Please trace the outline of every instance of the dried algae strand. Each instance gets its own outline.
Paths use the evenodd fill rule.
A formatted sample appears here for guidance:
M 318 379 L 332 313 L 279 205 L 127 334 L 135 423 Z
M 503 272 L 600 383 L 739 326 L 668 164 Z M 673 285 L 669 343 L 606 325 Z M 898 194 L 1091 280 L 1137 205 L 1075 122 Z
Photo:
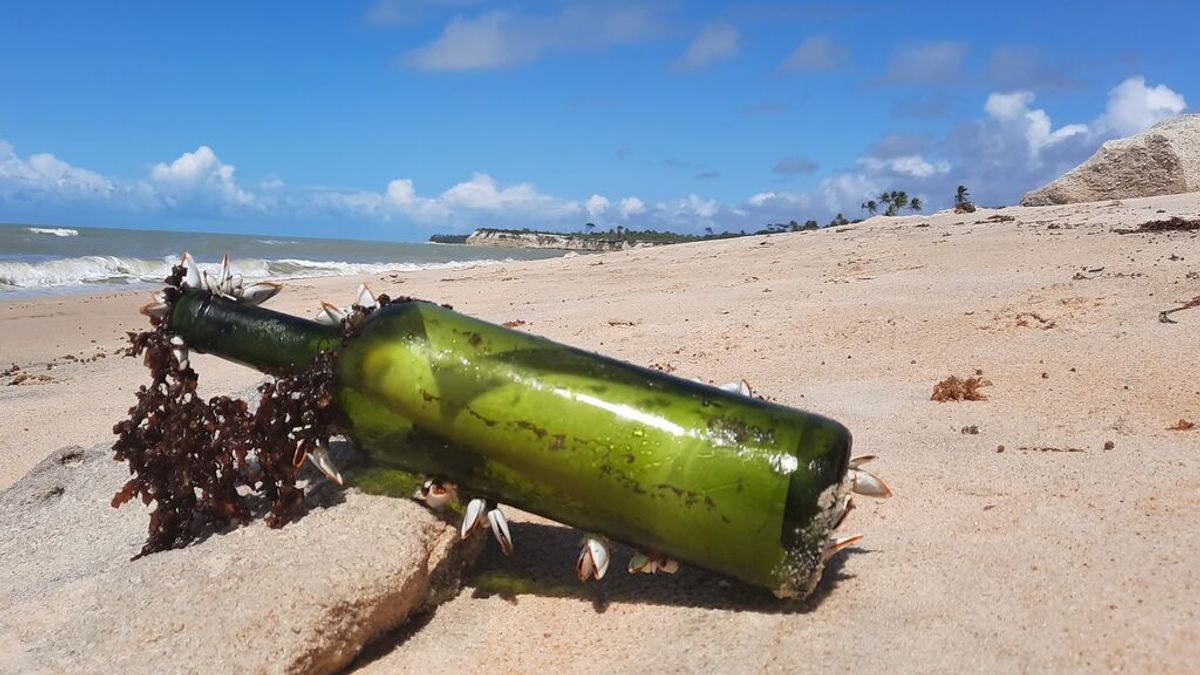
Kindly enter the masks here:
M 1113 231 L 1119 234 L 1131 234 L 1153 232 L 1180 231 L 1195 231 L 1200 230 L 1200 219 L 1187 219 L 1175 216 L 1165 220 L 1149 221 L 1139 224 L 1136 229 L 1114 229 Z
M 186 545 L 207 529 L 247 523 L 255 516 L 249 497 L 259 495 L 270 505 L 265 519 L 272 528 L 282 526 L 298 513 L 303 503 L 303 491 L 296 486 L 296 474 L 308 451 L 328 443 L 333 413 L 333 356 L 323 353 L 303 372 L 279 375 L 259 388 L 261 402 L 253 413 L 245 401 L 221 395 L 205 401 L 196 394 L 198 376 L 174 349 L 164 322 L 158 322 L 151 331 L 130 334 L 126 356 L 141 356 L 153 379 L 150 385 L 141 387 L 127 419 L 115 424 L 114 458 L 128 463 L 132 476 L 111 502 L 115 508 L 138 496 L 146 505 L 153 503 L 147 541 L 138 556 Z M 177 287 L 182 270 L 179 266 L 167 280 L 169 294 Z
M 988 399 L 979 389 L 985 386 L 991 386 L 991 382 L 978 376 L 974 376 L 964 379 L 951 375 L 935 385 L 930 399 L 938 402 L 955 401 L 980 401 Z

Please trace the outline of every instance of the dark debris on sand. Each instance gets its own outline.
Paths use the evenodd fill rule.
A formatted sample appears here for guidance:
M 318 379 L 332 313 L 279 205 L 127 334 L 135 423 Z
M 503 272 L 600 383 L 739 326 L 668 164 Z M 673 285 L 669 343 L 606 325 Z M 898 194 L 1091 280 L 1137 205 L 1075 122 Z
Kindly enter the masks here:
M 1148 233 L 1170 231 L 1200 231 L 1200 219 L 1187 219 L 1176 216 L 1165 220 L 1148 221 L 1139 225 L 1134 229 L 1115 229 L 1114 232 L 1121 234 L 1125 234 Z

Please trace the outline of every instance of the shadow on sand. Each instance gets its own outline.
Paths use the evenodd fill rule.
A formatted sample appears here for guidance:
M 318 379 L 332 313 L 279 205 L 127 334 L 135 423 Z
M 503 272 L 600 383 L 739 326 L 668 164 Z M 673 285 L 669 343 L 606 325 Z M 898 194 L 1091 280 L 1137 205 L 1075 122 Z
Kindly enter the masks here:
M 497 596 L 515 604 L 521 595 L 572 598 L 591 603 L 596 613 L 603 613 L 614 603 L 651 604 L 772 613 L 804 613 L 814 610 L 842 579 L 854 578 L 841 570 L 847 557 L 870 552 L 858 547 L 842 551 L 828 562 L 821 580 L 812 594 L 803 600 L 779 600 L 768 591 L 683 565 L 676 574 L 628 574 L 626 565 L 634 550 L 620 545 L 612 546 L 613 559 L 606 576 L 600 581 L 578 582 L 574 565 L 580 551 L 582 536 L 580 531 L 562 526 L 517 521 L 509 525 L 517 548 L 511 558 L 505 557 L 495 545 L 488 546 L 472 574 L 464 581 L 465 590 L 477 598 Z
M 499 597 L 512 604 L 519 604 L 521 596 L 558 597 L 589 603 L 596 613 L 605 613 L 612 605 L 624 603 L 748 611 L 769 614 L 802 614 L 814 611 L 839 583 L 854 576 L 843 571 L 844 562 L 851 556 L 872 553 L 865 549 L 853 547 L 842 550 L 827 563 L 820 582 L 812 594 L 801 600 L 778 600 L 768 591 L 697 569 L 682 566 L 676 574 L 628 574 L 626 565 L 634 550 L 617 544 L 612 547 L 613 560 L 605 577 L 600 581 L 579 582 L 574 569 L 583 534 L 578 530 L 559 525 L 525 522 L 509 522 L 516 548 L 511 558 L 503 555 L 494 541 L 490 541 L 475 567 L 464 580 L 462 593 L 477 599 Z M 412 617 L 403 625 L 366 646 L 349 668 L 353 670 L 377 660 L 397 649 L 432 622 L 438 612 L 436 607 L 427 612 Z M 474 535 L 492 538 L 488 532 Z

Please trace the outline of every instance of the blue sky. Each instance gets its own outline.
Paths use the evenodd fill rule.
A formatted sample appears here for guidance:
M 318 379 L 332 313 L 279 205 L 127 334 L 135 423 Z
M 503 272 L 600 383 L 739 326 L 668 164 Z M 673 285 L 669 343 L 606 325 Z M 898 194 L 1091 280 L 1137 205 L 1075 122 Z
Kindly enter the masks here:
M 1139 131 L 1162 119 L 1195 109 L 1200 93 L 1194 32 L 1200 11 L 1186 2 L 1079 2 L 935 3 L 497 2 L 453 0 L 350 2 L 73 3 L 48 1 L 0 4 L 0 221 L 261 232 L 410 240 L 485 225 L 577 229 L 584 223 L 677 229 L 756 229 L 770 222 L 864 215 L 858 204 L 882 190 L 901 189 L 923 197 L 930 210 L 948 205 L 955 185 L 965 182 L 980 203 L 1007 203 L 1087 157 L 1105 140 Z

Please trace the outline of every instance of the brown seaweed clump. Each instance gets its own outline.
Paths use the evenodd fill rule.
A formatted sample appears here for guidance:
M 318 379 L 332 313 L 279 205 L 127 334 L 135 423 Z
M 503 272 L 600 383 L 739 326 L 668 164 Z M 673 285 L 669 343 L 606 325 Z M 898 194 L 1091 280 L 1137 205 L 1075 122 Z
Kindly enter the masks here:
M 268 504 L 266 519 L 271 527 L 281 527 L 294 517 L 303 505 L 303 491 L 296 486 L 296 475 L 309 450 L 328 443 L 333 414 L 333 355 L 323 354 L 302 372 L 281 375 L 259 387 L 260 403 L 253 413 L 245 401 L 221 395 L 204 401 L 196 393 L 198 377 L 189 365 L 181 369 L 164 323 L 158 323 L 152 330 L 131 334 L 127 356 L 141 356 L 153 379 L 149 386 L 142 386 L 127 419 L 115 424 L 115 459 L 128 462 L 132 476 L 111 502 L 115 508 L 138 496 L 144 504 L 154 503 L 147 540 L 139 555 L 185 546 L 206 530 L 248 523 L 256 511 L 250 500 L 255 496 Z
M 978 401 L 988 399 L 979 389 L 985 386 L 991 386 L 991 382 L 981 377 L 974 376 L 962 379 L 952 375 L 935 385 L 930 399 L 938 402 L 955 401 Z
M 1187 219 L 1175 216 L 1165 220 L 1150 221 L 1142 223 L 1134 230 L 1117 230 L 1119 234 L 1173 231 L 1195 231 L 1200 230 L 1200 219 Z

